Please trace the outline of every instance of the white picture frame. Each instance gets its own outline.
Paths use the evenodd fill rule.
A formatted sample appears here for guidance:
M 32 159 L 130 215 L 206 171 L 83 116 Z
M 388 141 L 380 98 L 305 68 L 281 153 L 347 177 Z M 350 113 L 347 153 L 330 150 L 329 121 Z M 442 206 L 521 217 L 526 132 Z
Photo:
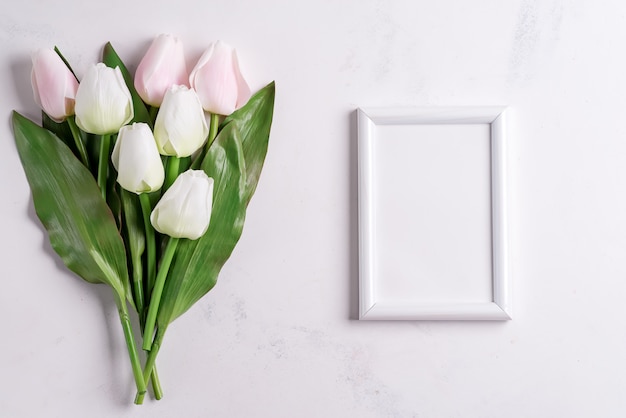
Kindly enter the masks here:
M 507 210 L 506 117 L 505 106 L 481 107 L 375 108 L 357 108 L 359 243 L 359 320 L 511 320 L 511 294 L 509 271 Z M 416 178 L 402 170 L 394 178 L 395 160 L 406 160 L 408 155 L 427 155 L 430 149 L 424 144 L 424 152 L 408 152 L 402 144 L 412 148 L 418 146 L 421 129 L 429 134 L 434 133 L 436 140 L 427 142 L 431 148 L 445 152 L 432 156 L 434 160 L 449 160 L 441 157 L 461 143 L 462 152 L 476 156 L 477 177 L 476 186 L 482 196 L 475 205 L 477 222 L 458 221 L 461 229 L 475 225 L 487 226 L 477 230 L 485 254 L 470 258 L 484 260 L 476 269 L 481 280 L 460 286 L 450 285 L 438 290 L 433 297 L 421 290 L 432 287 L 427 271 L 420 271 L 416 266 L 420 253 L 395 259 L 396 253 L 406 251 L 406 247 L 393 249 L 396 241 L 388 237 L 383 248 L 376 241 L 386 234 L 384 228 L 402 231 L 404 219 L 412 217 L 400 214 L 394 219 L 399 204 L 404 208 L 414 205 L 421 207 L 421 202 L 434 200 L 428 198 L 396 203 L 385 194 L 389 184 L 400 190 L 411 189 Z M 429 248 L 429 240 L 437 241 L 439 234 L 412 233 L 406 240 L 412 247 L 416 234 L 424 242 L 414 247 Z M 447 178 L 451 171 L 452 184 L 465 179 L 465 173 L 453 174 L 458 167 L 450 162 L 443 176 Z M 424 178 L 425 189 L 439 191 L 438 178 Z M 406 284 L 396 285 L 390 271 L 406 273 Z M 457 287 L 468 288 L 448 301 L 444 293 Z M 459 142 L 459 138 L 464 138 L 464 131 L 473 142 Z M 443 143 L 450 140 L 449 148 L 441 148 Z M 480 150 L 473 152 L 474 142 Z M 393 135 L 386 143 L 385 135 Z M 472 237 L 462 236 L 471 243 Z M 461 258 L 465 257 L 465 252 L 460 251 Z M 405 142 L 394 142 L 398 138 Z M 491 275 L 479 273 L 489 271 Z

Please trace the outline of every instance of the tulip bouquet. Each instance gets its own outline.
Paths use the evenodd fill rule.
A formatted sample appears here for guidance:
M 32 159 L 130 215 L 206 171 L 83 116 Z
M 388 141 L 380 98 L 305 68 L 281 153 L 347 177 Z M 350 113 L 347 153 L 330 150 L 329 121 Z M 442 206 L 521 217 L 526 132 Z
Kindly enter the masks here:
M 137 389 L 135 403 L 142 404 L 149 382 L 157 399 L 163 396 L 155 361 L 169 325 L 214 287 L 222 267 L 232 252 L 242 232 L 247 206 L 256 188 L 267 150 L 274 103 L 274 82 L 253 94 L 241 74 L 235 50 L 219 41 L 209 47 L 189 74 L 181 42 L 171 35 L 160 35 L 153 42 L 132 76 L 109 42 L 105 47 L 101 62 L 89 67 L 80 81 L 58 49 L 40 50 L 33 55 L 32 84 L 35 100 L 43 110 L 41 126 L 14 111 L 13 126 L 18 152 L 30 186 L 37 215 L 48 232 L 50 243 L 68 268 L 88 282 L 106 284 L 111 287 L 119 314 Z M 141 330 L 142 347 L 146 352 L 143 368 L 131 323 L 129 305 L 136 311 Z

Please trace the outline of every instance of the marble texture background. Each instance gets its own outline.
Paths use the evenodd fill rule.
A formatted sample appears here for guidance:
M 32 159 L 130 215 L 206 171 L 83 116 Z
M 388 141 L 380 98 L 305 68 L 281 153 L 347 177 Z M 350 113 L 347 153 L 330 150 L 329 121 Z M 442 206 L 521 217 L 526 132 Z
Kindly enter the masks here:
M 0 137 L 0 196 L 0 278 L 0 416 L 7 417 L 424 417 L 431 418 L 622 417 L 626 414 L 626 214 L 626 124 L 626 5 L 623 1 L 543 0 L 444 0 L 232 1 L 154 0 L 92 2 L 24 0 L 4 5 L 0 18 Z M 133 384 L 113 300 L 107 288 L 86 284 L 65 269 L 51 249 L 36 216 L 12 136 L 9 117 L 13 108 L 33 118 L 39 114 L 29 89 L 30 51 L 57 44 L 81 75 L 87 65 L 98 60 L 102 46 L 109 40 L 133 69 L 155 35 L 162 32 L 175 33 L 184 40 L 191 66 L 209 42 L 220 38 L 237 47 L 243 71 L 254 90 L 276 79 L 277 99 L 269 153 L 257 192 L 250 206 L 243 236 L 215 289 L 170 328 L 158 362 L 166 398 L 132 406 Z M 481 105 L 504 104 L 511 106 L 510 160 L 512 261 L 514 277 L 514 320 L 506 323 L 454 322 L 358 322 L 357 278 L 356 107 L 363 106 Z

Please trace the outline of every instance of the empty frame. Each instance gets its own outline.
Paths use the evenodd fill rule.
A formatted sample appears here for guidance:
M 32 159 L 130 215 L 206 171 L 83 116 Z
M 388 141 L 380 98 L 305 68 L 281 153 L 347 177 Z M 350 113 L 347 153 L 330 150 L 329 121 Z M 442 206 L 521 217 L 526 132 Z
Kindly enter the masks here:
M 359 315 L 362 320 L 510 320 L 510 293 L 507 250 L 505 116 L 504 107 L 463 107 L 457 108 L 369 108 L 358 110 L 359 270 Z

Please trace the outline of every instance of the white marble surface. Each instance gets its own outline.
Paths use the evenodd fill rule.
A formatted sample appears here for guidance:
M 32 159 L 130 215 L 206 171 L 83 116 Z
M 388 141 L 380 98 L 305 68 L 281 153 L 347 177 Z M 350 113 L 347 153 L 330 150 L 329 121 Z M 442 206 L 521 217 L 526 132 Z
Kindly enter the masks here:
M 626 413 L 626 211 L 626 129 L 623 122 L 626 109 L 626 4 L 622 1 L 545 0 L 337 1 L 119 1 L 96 2 L 24 0 L 5 4 L 0 15 L 0 114 L 3 118 L 0 146 L 1 239 L 0 346 L 0 417 L 462 417 L 623 417 Z M 198 58 L 207 42 L 220 38 L 238 47 L 243 71 L 255 89 L 275 78 L 277 85 L 275 120 L 265 169 L 249 211 L 243 237 L 214 290 L 170 328 L 158 362 L 166 398 L 132 406 L 132 381 L 114 304 L 107 288 L 89 285 L 70 274 L 55 257 L 34 214 L 30 194 L 15 148 L 9 121 L 12 108 L 34 118 L 38 113 L 29 88 L 30 50 L 58 45 L 79 73 L 97 58 L 104 43 L 110 40 L 129 66 L 135 65 L 154 35 L 172 32 L 184 38 L 190 62 Z M 355 107 L 363 106 L 493 105 L 511 106 L 511 200 L 514 319 L 507 323 L 357 322 Z

